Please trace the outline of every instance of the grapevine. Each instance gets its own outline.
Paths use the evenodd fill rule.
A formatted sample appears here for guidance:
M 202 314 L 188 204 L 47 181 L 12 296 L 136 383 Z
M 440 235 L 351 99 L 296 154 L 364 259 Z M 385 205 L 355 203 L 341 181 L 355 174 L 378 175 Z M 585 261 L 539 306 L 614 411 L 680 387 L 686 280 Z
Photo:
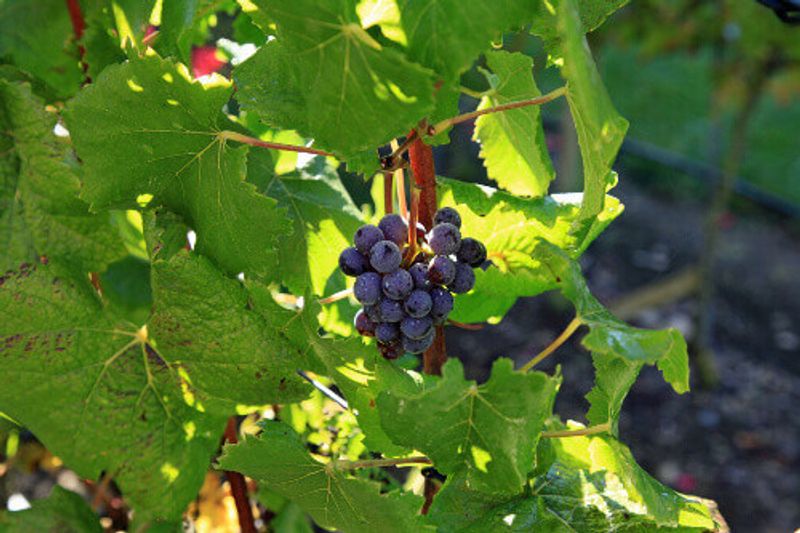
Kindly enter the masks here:
M 340 530 L 348 533 L 440 531 L 722 531 L 706 500 L 672 491 L 642 470 L 617 433 L 622 402 L 644 366 L 652 364 L 679 395 L 690 389 L 687 345 L 677 329 L 637 329 L 616 318 L 589 292 L 578 258 L 624 208 L 611 192 L 617 178 L 611 167 L 628 128 L 602 84 L 585 38 L 625 1 L 455 2 L 297 0 L 97 2 L 0 0 L 0 169 L 4 182 L 0 201 L 0 353 L 6 377 L 0 391 L 0 421 L 16 435 L 26 430 L 92 489 L 93 507 L 78 493 L 60 488 L 25 512 L 0 512 L 0 528 L 99 531 L 101 522 L 120 531 L 178 531 L 196 516 L 202 490 L 229 486 L 240 529 Z M 472 330 L 501 321 L 515 301 L 558 290 L 574 308 L 575 318 L 550 346 L 520 364 L 499 357 L 485 383 L 468 379 L 458 353 L 448 353 L 445 332 L 450 325 Z M 533 368 L 579 331 L 596 373 L 584 423 L 562 419 L 553 410 L 562 375 Z M 540 107 L 564 105 L 576 126 L 584 167 L 583 189 L 572 194 L 550 194 L 555 171 L 547 148 Z M 437 175 L 434 147 L 448 143 L 451 130 L 471 122 L 490 183 L 477 184 Z M 543 94 L 534 78 L 532 58 L 502 43 L 510 33 L 540 43 L 560 84 Z M 198 59 L 212 45 L 231 62 L 219 73 L 204 75 Z M 477 107 L 465 112 L 458 106 L 461 94 L 480 97 Z M 356 205 L 354 175 L 367 198 Z M 483 75 L 484 87 L 465 87 Z

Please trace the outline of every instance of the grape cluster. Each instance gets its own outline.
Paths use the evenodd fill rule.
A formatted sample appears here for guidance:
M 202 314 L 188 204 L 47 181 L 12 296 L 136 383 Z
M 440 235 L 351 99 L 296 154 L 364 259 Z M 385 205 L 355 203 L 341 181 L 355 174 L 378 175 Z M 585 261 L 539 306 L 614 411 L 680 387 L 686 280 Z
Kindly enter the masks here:
M 381 219 L 378 225 L 364 225 L 354 234 L 354 246 L 343 250 L 339 258 L 339 266 L 344 274 L 355 277 L 354 296 L 362 305 L 355 318 L 355 327 L 362 336 L 376 337 L 379 350 L 386 359 L 396 359 L 404 353 L 422 353 L 432 344 L 435 336 L 434 326 L 443 324 L 454 307 L 454 294 L 466 293 L 474 287 L 475 279 L 474 268 L 481 266 L 486 260 L 486 249 L 480 241 L 460 236 L 461 219 L 457 211 L 449 206 L 435 212 L 434 227 L 425 235 L 425 228 L 418 224 L 418 235 L 425 240 L 412 247 L 408 245 L 408 227 L 406 221 L 398 214 L 388 214 Z

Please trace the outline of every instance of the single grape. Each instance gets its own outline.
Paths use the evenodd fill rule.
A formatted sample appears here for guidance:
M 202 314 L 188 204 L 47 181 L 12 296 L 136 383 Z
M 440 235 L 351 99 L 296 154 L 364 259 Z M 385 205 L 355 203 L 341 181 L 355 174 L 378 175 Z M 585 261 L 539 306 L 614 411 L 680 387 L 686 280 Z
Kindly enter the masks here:
M 405 314 L 402 302 L 386 298 L 381 300 L 379 304 L 378 303 L 379 314 L 381 321 L 394 323 L 399 322 L 405 317 Z
M 363 254 L 368 254 L 374 245 L 378 242 L 385 239 L 383 232 L 378 227 L 368 224 L 360 227 L 354 234 L 354 241 L 356 249 Z
M 408 228 L 404 219 L 399 214 L 386 214 L 380 221 L 378 226 L 383 233 L 386 239 L 393 242 L 398 246 L 402 246 L 406 243 L 408 236 Z
M 400 265 L 402 261 L 402 256 L 400 250 L 396 244 L 388 240 L 383 240 L 376 243 L 370 250 L 370 263 L 377 272 L 384 273 L 388 273 L 397 269 Z
M 362 308 L 364 312 L 371 321 L 377 323 L 382 321 L 382 316 L 379 304 L 374 304 L 372 305 L 366 305 Z
M 339 266 L 343 273 L 348 276 L 357 276 L 371 269 L 367 260 L 365 256 L 358 252 L 357 248 L 349 247 L 342 251 L 339 257 Z
M 452 260 L 445 256 L 437 255 L 430 262 L 428 266 L 428 278 L 431 283 L 439 285 L 446 285 L 452 282 L 455 276 L 455 265 Z
M 366 272 L 357 277 L 354 286 L 354 295 L 358 301 L 365 305 L 374 305 L 379 301 L 381 294 L 381 276 L 373 272 Z
M 420 339 L 426 336 L 433 329 L 433 323 L 431 317 L 414 318 L 416 317 L 406 317 L 400 324 L 400 329 L 405 336 L 414 339 Z
M 404 306 L 407 313 L 412 317 L 420 318 L 427 315 L 430 311 L 432 306 L 432 302 L 431 297 L 427 291 L 417 289 L 411 292 L 411 293 L 405 301 L 405 305 Z
M 426 289 L 430 287 L 430 283 L 428 279 L 428 268 L 426 263 L 423 262 L 419 263 L 414 263 L 408 270 L 414 282 L 415 289 Z
M 448 223 L 453 225 L 460 229 L 461 225 L 461 219 L 459 214 L 454 208 L 450 207 L 443 207 L 436 211 L 434 218 L 434 224 L 436 225 L 444 223 Z
M 402 337 L 402 343 L 403 349 L 407 352 L 415 354 L 421 353 L 428 349 L 433 343 L 435 336 L 435 331 L 431 330 L 427 335 L 419 339 L 415 339 L 405 336 Z
M 427 236 L 428 243 L 435 254 L 440 255 L 449 255 L 454 254 L 459 250 L 461 239 L 460 231 L 455 225 L 448 223 L 443 223 L 435 226 Z
M 383 276 L 382 284 L 383 292 L 387 297 L 396 300 L 401 300 L 408 296 L 413 289 L 414 284 L 410 274 L 405 269 L 399 269 Z
M 400 331 L 396 323 L 381 323 L 376 326 L 374 333 L 377 340 L 382 343 L 389 343 L 399 338 L 400 334 Z
M 370 337 L 375 335 L 377 324 L 368 318 L 366 314 L 363 310 L 359 310 L 355 316 L 354 323 L 356 329 L 360 335 Z
M 397 340 L 389 343 L 378 343 L 378 347 L 379 351 L 384 358 L 389 360 L 393 360 L 398 358 L 402 356 L 404 352 L 403 346 L 401 340 Z
M 479 241 L 470 237 L 462 239 L 460 247 L 456 255 L 458 260 L 471 266 L 477 268 L 486 261 L 487 253 L 485 246 Z
M 462 294 L 468 292 L 474 287 L 475 281 L 475 275 L 471 266 L 461 262 L 456 262 L 456 273 L 453 281 L 447 286 L 451 291 L 457 294 Z
M 432 302 L 432 306 L 430 314 L 434 321 L 440 323 L 444 321 L 452 310 L 454 303 L 454 298 L 450 292 L 440 287 L 435 287 L 430 292 Z

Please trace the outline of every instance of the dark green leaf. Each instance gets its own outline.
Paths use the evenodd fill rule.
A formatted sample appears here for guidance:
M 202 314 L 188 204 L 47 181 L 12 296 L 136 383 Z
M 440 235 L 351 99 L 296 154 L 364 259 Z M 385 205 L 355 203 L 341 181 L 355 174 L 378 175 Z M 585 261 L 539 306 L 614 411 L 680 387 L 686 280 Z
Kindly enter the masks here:
M 15 512 L 0 511 L 0 531 L 7 533 L 50 532 L 101 533 L 103 529 L 100 524 L 99 519 L 82 497 L 75 493 L 56 485 L 48 499 L 33 501 L 31 508 L 26 510 Z
M 249 437 L 236 446 L 227 445 L 219 462 L 219 468 L 241 472 L 263 483 L 271 490 L 299 505 L 322 527 L 355 533 L 392 532 L 416 532 L 422 529 L 417 513 L 422 503 L 422 499 L 409 493 L 392 492 L 387 494 L 380 494 L 380 485 L 370 481 L 349 477 L 346 472 L 338 469 L 335 463 L 321 463 L 313 458 L 295 433 L 286 425 L 276 422 L 266 422 L 259 438 Z
M 188 79 L 180 67 L 152 55 L 109 67 L 93 84 L 82 91 L 69 107 L 67 117 L 75 147 L 85 166 L 83 197 L 95 207 L 135 207 L 138 195 L 153 194 L 152 205 L 164 205 L 182 216 L 197 233 L 197 250 L 210 258 L 228 274 L 234 275 L 241 271 L 270 279 L 277 279 L 277 239 L 287 231 L 285 215 L 272 200 L 258 193 L 252 185 L 245 182 L 248 147 L 231 145 L 220 131 L 235 126 L 222 114 L 222 107 L 228 100 L 231 90 L 229 85 L 203 86 Z
M 346 159 L 377 147 L 407 132 L 432 109 L 434 90 L 430 72 L 408 61 L 397 51 L 382 46 L 362 28 L 352 4 L 348 2 L 333 3 L 317 0 L 259 0 L 256 4 L 263 8 L 278 25 L 277 44 L 268 44 L 240 68 L 245 74 L 237 74 L 237 80 L 242 83 L 242 101 L 245 108 L 256 113 L 271 125 L 295 130 L 316 140 L 320 147 L 332 150 Z M 245 80 L 255 78 L 256 82 L 249 87 Z
M 23 82 L 13 82 L 0 79 L 0 181 L 0 254 L 0 270 L 16 268 L 20 263 L 36 261 L 42 256 L 68 263 L 83 272 L 104 270 L 106 265 L 124 256 L 125 250 L 107 215 L 90 215 L 86 204 L 79 199 L 80 184 L 69 156 L 69 146 L 53 134 L 57 116 L 46 111 L 44 102 L 32 93 L 30 85 Z
M 156 348 L 143 330 L 137 331 L 107 315 L 85 276 L 77 280 L 53 264 L 46 266 L 28 267 L 4 276 L 0 285 L 0 351 L 6 366 L 4 371 L 5 385 L 0 390 L 0 409 L 31 430 L 53 454 L 58 456 L 83 478 L 97 479 L 103 471 L 110 474 L 140 518 L 179 518 L 202 483 L 210 456 L 218 445 L 225 419 L 212 417 L 201 412 L 191 397 L 183 394 L 181 377 Z
M 479 490 L 490 492 L 513 493 L 520 490 L 534 464 L 533 453 L 545 419 L 550 417 L 559 380 L 538 372 L 516 373 L 510 360 L 501 358 L 494 363 L 490 380 L 481 386 L 464 379 L 462 366 L 458 360 L 452 359 L 444 365 L 442 378 L 432 379 L 413 390 L 387 390 L 378 397 L 378 406 L 383 428 L 395 443 L 418 449 L 432 459 L 437 469 L 447 475 L 466 468 L 468 483 Z

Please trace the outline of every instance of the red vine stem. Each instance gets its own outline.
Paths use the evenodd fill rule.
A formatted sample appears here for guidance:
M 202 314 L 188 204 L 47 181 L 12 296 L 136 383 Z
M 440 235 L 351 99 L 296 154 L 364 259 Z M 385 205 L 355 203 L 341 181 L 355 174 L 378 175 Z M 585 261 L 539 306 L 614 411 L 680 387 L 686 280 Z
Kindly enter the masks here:
M 246 481 L 241 473 L 229 471 L 224 472 L 229 483 L 237 511 L 241 533 L 255 533 L 257 532 L 248 496 Z M 237 431 L 237 423 L 236 418 L 232 416 L 228 420 L 224 435 L 227 442 L 234 444 L 238 442 Z
M 384 172 L 384 210 L 385 214 L 393 213 L 393 172 Z
M 419 220 L 426 229 L 432 228 L 433 218 L 437 207 L 436 192 L 435 169 L 432 148 L 423 142 L 418 136 L 409 145 L 408 153 L 416 187 L 419 188 L 420 194 L 417 211 Z M 441 375 L 441 369 L 447 358 L 443 326 L 437 326 L 434 342 L 430 348 L 423 354 L 423 371 L 428 374 Z M 412 203 L 412 220 L 414 219 L 413 212 L 415 207 Z
M 66 3 L 73 29 L 76 41 L 80 41 L 83 35 L 85 28 L 85 21 L 80 7 L 79 0 L 66 0 Z M 85 47 L 80 43 L 78 47 L 82 71 L 86 74 L 88 70 L 88 64 L 85 60 Z M 85 81 L 87 84 L 91 81 L 87 75 Z

